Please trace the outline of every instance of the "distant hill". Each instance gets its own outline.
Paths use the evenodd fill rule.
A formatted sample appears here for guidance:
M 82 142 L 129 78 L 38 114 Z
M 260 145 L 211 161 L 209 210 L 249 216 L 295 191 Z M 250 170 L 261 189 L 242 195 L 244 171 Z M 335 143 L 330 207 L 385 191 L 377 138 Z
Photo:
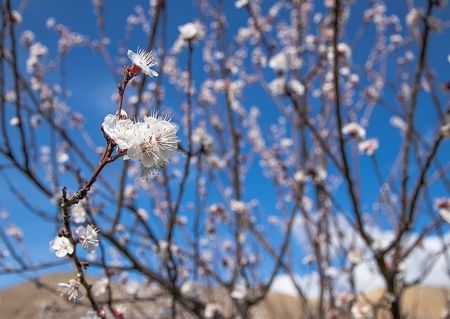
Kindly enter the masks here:
M 67 302 L 51 289 L 57 288 L 57 282 L 67 282 L 69 275 L 62 273 L 56 273 L 44 276 L 40 280 L 40 289 L 32 282 L 24 283 L 0 292 L 0 318 L 11 319 L 79 319 L 85 314 L 88 308 L 86 303 L 76 306 Z M 409 319 L 440 319 L 450 293 L 450 289 L 426 287 L 413 287 L 406 292 L 403 303 Z M 252 310 L 252 318 L 263 319 L 273 318 L 278 319 L 302 318 L 303 313 L 299 300 L 295 297 L 278 293 L 271 293 L 263 302 Z M 127 309 L 127 319 L 152 318 L 161 319 L 169 317 L 162 311 L 168 303 L 168 298 L 162 298 L 162 300 L 141 302 L 138 306 L 131 307 L 124 304 Z M 382 289 L 366 294 L 365 298 L 373 302 L 379 300 L 383 294 Z M 207 296 L 214 296 L 216 300 L 222 300 L 219 290 Z M 378 315 L 378 319 L 386 319 L 390 317 L 381 311 Z M 190 318 L 188 315 L 182 318 Z

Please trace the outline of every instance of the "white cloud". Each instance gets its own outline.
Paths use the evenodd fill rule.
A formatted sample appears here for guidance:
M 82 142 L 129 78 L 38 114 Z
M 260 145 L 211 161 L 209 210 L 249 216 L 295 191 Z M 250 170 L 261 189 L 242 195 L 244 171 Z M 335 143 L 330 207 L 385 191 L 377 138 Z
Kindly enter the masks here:
M 404 278 L 407 283 L 413 282 L 420 278 L 420 284 L 437 287 L 450 287 L 450 279 L 448 271 L 450 266 L 450 251 L 448 247 L 450 242 L 450 232 L 442 238 L 447 244 L 446 252 L 444 252 L 442 239 L 436 236 L 428 236 L 423 239 L 420 246 L 413 251 L 404 262 Z M 372 257 L 372 253 L 348 223 L 342 216 L 338 216 L 337 227 L 331 230 L 332 256 L 336 257 L 342 254 L 342 248 L 348 249 L 351 247 L 360 249 L 364 251 L 363 263 L 356 265 L 354 273 L 357 292 L 365 292 L 384 287 L 383 280 Z M 305 294 L 311 298 L 317 298 L 319 291 L 319 281 L 317 272 L 310 272 L 303 275 L 296 275 L 296 281 L 302 288 Z M 276 277 L 272 286 L 272 291 L 293 295 L 296 295 L 296 290 L 289 275 L 281 274 Z M 389 244 L 394 237 L 393 232 L 373 227 L 370 232 L 376 240 L 375 246 L 381 248 Z M 334 281 L 334 285 L 337 291 L 349 291 L 347 274 L 339 272 Z M 297 240 L 302 247 L 308 247 L 308 242 L 304 231 L 297 231 Z M 414 233 L 405 240 L 406 247 L 418 237 Z M 300 228 L 304 227 L 304 220 L 296 220 L 296 226 Z M 343 230 L 341 237 L 337 236 L 338 229 Z

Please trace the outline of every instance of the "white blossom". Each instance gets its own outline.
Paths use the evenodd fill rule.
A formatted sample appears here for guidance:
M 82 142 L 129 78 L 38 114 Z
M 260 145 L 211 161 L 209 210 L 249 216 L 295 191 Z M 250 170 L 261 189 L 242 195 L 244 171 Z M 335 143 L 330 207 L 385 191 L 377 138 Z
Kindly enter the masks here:
M 80 282 L 74 279 L 70 279 L 68 283 L 58 283 L 59 288 L 58 289 L 61 293 L 61 297 L 63 296 L 67 296 L 68 300 L 71 301 L 75 302 L 83 299 L 83 296 L 80 290 Z
M 73 253 L 74 249 L 73 245 L 67 237 L 64 237 L 56 236 L 55 239 L 50 242 L 50 246 L 53 251 L 54 251 L 56 256 L 59 257 L 63 257 L 69 254 L 69 255 Z
M 407 128 L 407 124 L 401 117 L 397 116 L 394 116 L 390 118 L 390 124 L 394 127 L 398 129 L 402 132 L 405 132 Z
M 268 86 L 269 90 L 272 95 L 276 96 L 284 94 L 285 90 L 285 82 L 284 78 L 276 78 L 270 82 Z
M 348 58 L 351 57 L 352 51 L 349 45 L 346 43 L 341 42 L 341 43 L 338 44 L 337 47 L 338 54 L 340 54 Z
M 23 234 L 22 230 L 16 226 L 12 224 L 8 225 L 8 226 L 6 231 L 8 235 L 14 238 L 15 240 L 20 241 L 22 240 L 24 235 Z
M 245 213 L 247 210 L 246 204 L 244 202 L 236 200 L 232 200 L 230 204 L 231 208 L 231 210 L 239 214 Z
M 379 145 L 379 143 L 377 139 L 369 139 L 363 141 L 358 144 L 358 148 L 361 153 L 365 153 L 370 156 L 371 155 L 378 149 Z
M 179 33 L 180 31 L 180 36 L 182 40 L 187 41 L 199 39 L 203 37 L 204 33 L 203 29 L 200 23 L 198 22 L 190 22 L 185 24 L 178 27 Z
M 358 302 L 353 305 L 351 309 L 352 317 L 354 319 L 368 319 L 373 318 L 373 313 L 370 306 L 366 303 L 364 303 Z
M 158 253 L 159 257 L 163 260 L 168 260 L 169 256 L 169 244 L 167 241 L 163 240 L 159 240 L 158 243 Z
M 248 293 L 246 286 L 242 283 L 238 283 L 234 288 L 230 296 L 234 299 L 240 300 L 245 299 Z
M 364 139 L 366 135 L 366 131 L 365 130 L 360 124 L 353 122 L 347 124 L 342 127 L 342 133 L 346 135 L 348 134 L 352 136 L 354 136 L 360 139 Z
M 133 63 L 133 65 L 138 67 L 142 72 L 151 77 L 155 77 L 159 75 L 157 72 L 150 68 L 158 64 L 157 58 L 155 56 L 154 52 L 152 51 L 147 52 L 147 51 L 140 49 L 139 48 L 135 54 L 134 52 L 130 50 L 129 49 L 127 54 L 129 58 Z
M 185 282 L 184 282 L 180 289 L 181 293 L 184 295 L 192 298 L 197 296 L 198 288 L 199 288 L 197 284 L 194 282 L 189 280 Z
M 142 165 L 151 172 L 165 166 L 177 151 L 178 147 L 178 140 L 176 135 L 177 131 L 177 127 L 166 118 L 154 114 L 146 118 L 145 117 L 144 122 L 135 123 L 136 127 L 132 140 L 132 146 L 129 147 L 127 151 L 127 156 L 132 160 L 137 160 L 141 161 Z
M 106 116 L 102 125 L 102 129 L 105 134 L 117 144 L 120 149 L 125 150 L 131 146 L 133 142 L 133 137 L 135 133 L 136 128 L 134 123 L 129 119 L 122 117 L 126 117 L 126 113 L 123 110 L 120 118 L 116 115 L 110 114 Z
M 16 24 L 21 24 L 21 23 L 23 19 L 21 14 L 16 10 L 12 10 L 11 14 L 12 18 L 12 22 Z
M 15 126 L 19 125 L 20 121 L 21 120 L 17 117 L 12 117 L 9 122 L 11 126 Z
M 236 0 L 235 5 L 236 8 L 241 8 L 249 4 L 247 3 L 250 1 L 246 0 Z
M 303 96 L 305 91 L 305 87 L 304 86 L 300 81 L 296 79 L 293 79 L 289 81 L 289 88 L 296 94 L 300 96 Z
M 219 313 L 221 312 L 221 306 L 215 303 L 210 303 L 205 306 L 204 314 L 205 318 L 209 319 L 216 318 Z
M 270 68 L 274 69 L 276 71 L 283 71 L 287 69 L 288 67 L 288 63 L 286 55 L 282 52 L 279 53 L 271 57 L 268 64 Z
M 435 200 L 435 206 L 438 210 L 440 215 L 446 222 L 450 224 L 450 198 L 440 198 Z
M 423 14 L 421 10 L 414 8 L 412 8 L 408 13 L 406 17 L 406 21 L 408 26 L 411 27 L 415 26 L 420 20 L 420 19 Z
M 96 245 L 97 247 L 99 243 L 98 236 L 98 231 L 94 225 L 87 225 L 86 227 L 82 226 L 79 226 L 76 230 L 77 235 L 79 236 L 79 240 L 83 248 L 85 248 L 89 253 L 93 253 L 95 251 Z
M 306 173 L 302 170 L 298 170 L 294 175 L 294 180 L 298 183 L 305 183 L 307 181 L 308 177 Z
M 71 215 L 75 223 L 80 224 L 84 223 L 86 220 L 86 212 L 81 201 L 79 203 L 73 206 L 72 208 Z

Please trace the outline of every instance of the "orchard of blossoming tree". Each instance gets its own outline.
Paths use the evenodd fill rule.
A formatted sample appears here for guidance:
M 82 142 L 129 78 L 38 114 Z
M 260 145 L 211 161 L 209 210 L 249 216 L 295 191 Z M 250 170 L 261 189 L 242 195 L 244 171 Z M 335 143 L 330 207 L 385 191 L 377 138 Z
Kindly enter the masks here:
M 0 290 L 29 282 L 39 291 L 34 297 L 25 297 L 10 318 L 32 318 L 18 315 L 28 307 L 37 318 L 450 318 L 450 7 L 445 0 L 201 0 L 102 1 L 0 0 Z M 0 292 L 0 312 L 7 315 L 13 301 Z M 57 274 L 59 280 L 50 284 L 43 279 Z M 428 302 L 431 292 L 438 293 L 432 306 Z M 412 297 L 414 291 L 429 291 L 420 296 Z

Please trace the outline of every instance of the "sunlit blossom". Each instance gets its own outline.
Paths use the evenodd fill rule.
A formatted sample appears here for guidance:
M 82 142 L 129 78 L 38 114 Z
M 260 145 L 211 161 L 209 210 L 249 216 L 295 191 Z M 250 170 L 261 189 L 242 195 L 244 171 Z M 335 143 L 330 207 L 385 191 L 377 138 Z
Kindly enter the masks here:
M 129 58 L 133 63 L 132 67 L 129 69 L 133 76 L 137 74 L 141 71 L 151 77 L 155 77 L 159 74 L 151 68 L 159 63 L 158 62 L 154 52 L 152 51 L 146 51 L 139 48 L 136 53 L 130 50 L 128 50 L 127 54 Z
M 136 129 L 131 141 L 132 145 L 128 148 L 127 155 L 131 160 L 139 160 L 144 167 L 148 169 L 150 173 L 166 165 L 176 152 L 178 148 L 177 129 L 176 125 L 170 122 L 168 118 L 157 114 L 153 114 L 150 116 L 145 118 L 143 122 L 136 123 Z
M 59 257 L 64 257 L 64 256 L 72 254 L 74 250 L 74 248 L 72 244 L 68 238 L 63 236 L 56 236 L 55 239 L 50 242 L 50 246 L 53 251 L 54 251 L 56 256 Z
M 133 137 L 135 133 L 136 128 L 135 124 L 131 120 L 126 118 L 126 113 L 122 113 L 120 118 L 116 115 L 109 114 L 105 118 L 103 123 L 101 127 L 106 136 L 116 143 L 120 149 L 125 150 L 129 148 L 133 143 Z

